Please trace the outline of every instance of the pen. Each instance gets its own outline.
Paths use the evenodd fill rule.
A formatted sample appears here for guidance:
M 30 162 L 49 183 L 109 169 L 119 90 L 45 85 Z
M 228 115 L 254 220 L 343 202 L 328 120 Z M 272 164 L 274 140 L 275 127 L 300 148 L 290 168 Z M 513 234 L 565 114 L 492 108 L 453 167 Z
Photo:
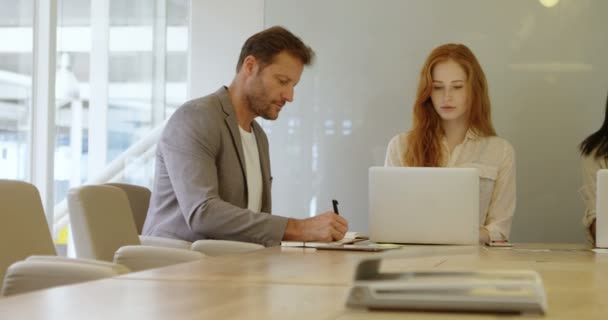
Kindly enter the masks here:
M 334 199 L 332 201 L 333 209 L 335 213 L 335 214 L 339 215 L 338 206 L 338 201 Z

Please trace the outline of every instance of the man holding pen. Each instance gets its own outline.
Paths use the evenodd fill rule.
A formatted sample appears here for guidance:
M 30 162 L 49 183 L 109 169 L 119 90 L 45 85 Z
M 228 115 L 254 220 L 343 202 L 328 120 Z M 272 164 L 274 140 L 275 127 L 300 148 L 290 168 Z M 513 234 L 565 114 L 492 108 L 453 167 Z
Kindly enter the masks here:
M 328 242 L 342 239 L 348 228 L 347 220 L 333 212 L 327 212 L 311 218 L 299 220 L 271 214 L 271 176 L 268 141 L 266 135 L 254 118 L 259 117 L 269 120 L 276 120 L 283 106 L 294 99 L 294 88 L 300 79 L 304 66 L 311 63 L 314 52 L 297 37 L 283 27 L 272 27 L 250 37 L 243 46 L 237 65 L 237 73 L 230 86 L 221 88 L 213 94 L 187 102 L 175 111 L 167 123 L 157 146 L 155 182 L 143 234 L 193 241 L 201 239 L 220 239 L 259 243 L 268 246 L 279 245 L 282 240 Z

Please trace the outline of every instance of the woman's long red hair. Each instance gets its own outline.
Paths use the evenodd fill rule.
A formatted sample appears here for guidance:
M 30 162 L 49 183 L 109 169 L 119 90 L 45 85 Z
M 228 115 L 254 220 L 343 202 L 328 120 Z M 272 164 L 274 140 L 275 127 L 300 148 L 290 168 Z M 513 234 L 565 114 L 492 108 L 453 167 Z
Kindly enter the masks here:
M 434 49 L 428 57 L 421 70 L 415 103 L 413 109 L 413 126 L 407 138 L 407 150 L 403 156 L 404 163 L 408 166 L 425 167 L 437 167 L 442 165 L 444 159 L 442 154 L 441 141 L 444 134 L 441 124 L 441 119 L 435 110 L 431 101 L 432 83 L 432 70 L 439 63 L 450 60 L 459 64 L 464 70 L 467 76 L 468 100 L 470 104 L 469 121 L 469 128 L 479 136 L 496 136 L 491 120 L 491 108 L 486 77 L 478 61 L 469 48 L 461 44 L 445 44 Z

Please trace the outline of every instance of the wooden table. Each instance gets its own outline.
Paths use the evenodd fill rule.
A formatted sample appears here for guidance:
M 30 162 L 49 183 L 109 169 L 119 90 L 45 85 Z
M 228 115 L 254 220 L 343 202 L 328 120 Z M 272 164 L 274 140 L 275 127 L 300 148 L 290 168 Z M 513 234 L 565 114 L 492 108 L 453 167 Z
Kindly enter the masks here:
M 314 249 L 288 248 L 271 248 L 248 254 L 208 258 L 199 261 L 135 273 L 116 278 L 45 290 L 8 298 L 0 299 L 0 319 L 9 319 L 256 319 L 476 319 L 531 318 L 519 315 L 386 311 L 373 311 L 345 308 L 345 301 L 351 286 L 355 266 L 360 259 L 377 253 L 334 251 L 318 251 Z M 583 245 L 545 244 L 521 244 L 510 249 L 478 247 L 472 254 L 393 259 L 381 266 L 383 271 L 491 269 L 525 269 L 538 271 L 543 279 L 549 303 L 548 319 L 608 319 L 608 254 L 596 254 Z M 407 254 L 408 246 L 400 250 Z

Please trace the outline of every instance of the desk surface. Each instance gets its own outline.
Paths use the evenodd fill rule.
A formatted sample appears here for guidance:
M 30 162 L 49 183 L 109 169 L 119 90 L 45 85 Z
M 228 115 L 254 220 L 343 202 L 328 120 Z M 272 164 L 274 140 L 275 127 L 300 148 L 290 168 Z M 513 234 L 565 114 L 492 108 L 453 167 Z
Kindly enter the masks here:
M 345 308 L 345 301 L 351 286 L 355 266 L 359 258 L 378 254 L 374 253 L 335 251 L 318 251 L 314 249 L 288 248 L 270 248 L 249 254 L 207 258 L 200 261 L 130 274 L 116 278 L 45 290 L 24 295 L 0 299 L 0 313 L 3 319 L 208 319 L 403 319 L 470 319 L 527 318 L 520 315 L 470 314 L 388 311 L 370 311 Z M 509 249 L 479 247 L 474 254 L 394 259 L 382 265 L 382 271 L 490 269 L 525 269 L 538 271 L 543 278 L 549 305 L 548 319 L 604 319 L 608 313 L 608 254 L 595 254 L 582 245 L 526 244 Z

